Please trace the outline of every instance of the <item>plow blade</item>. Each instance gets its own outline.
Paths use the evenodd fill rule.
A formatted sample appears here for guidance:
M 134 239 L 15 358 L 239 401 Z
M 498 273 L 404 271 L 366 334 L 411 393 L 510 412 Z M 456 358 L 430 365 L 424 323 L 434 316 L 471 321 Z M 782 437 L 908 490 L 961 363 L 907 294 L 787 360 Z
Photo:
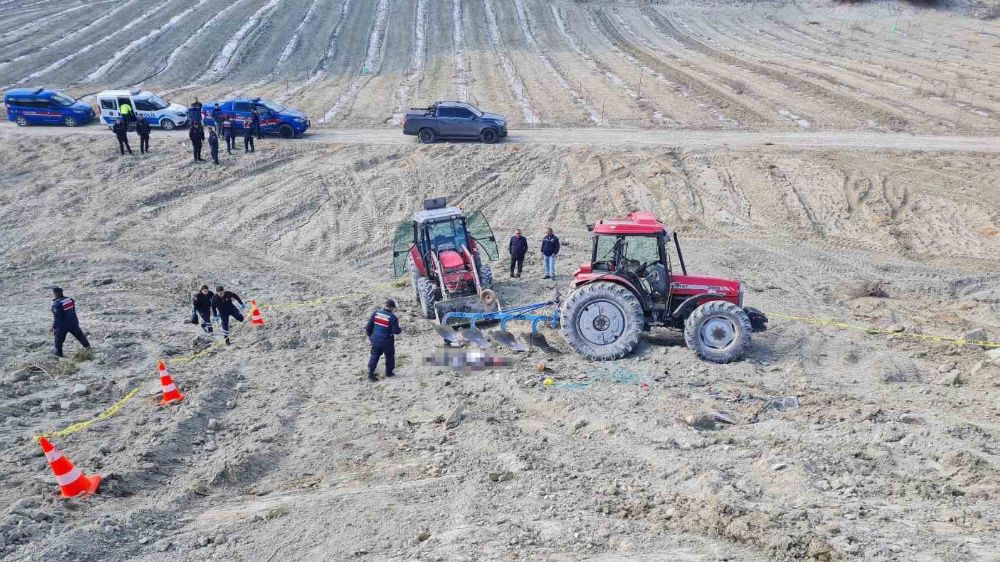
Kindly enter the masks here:
M 542 350 L 543 352 L 551 354 L 560 354 L 560 352 L 549 344 L 546 339 L 541 333 L 534 332 L 523 336 L 524 341 L 532 347 L 536 347 Z
M 486 305 L 478 295 L 471 295 L 471 296 L 452 298 L 447 300 L 439 301 L 434 304 L 436 314 L 439 321 L 443 319 L 450 312 L 481 313 L 497 312 L 499 309 L 496 299 Z M 452 325 L 459 324 L 468 324 L 468 320 L 458 319 L 448 322 Z
M 464 343 L 460 334 L 450 326 L 439 325 L 435 325 L 435 331 L 444 339 L 447 344 L 459 346 Z
M 489 333 L 490 338 L 494 341 L 516 352 L 527 352 L 528 348 L 516 340 L 513 334 L 507 331 L 495 330 Z
M 483 334 L 483 333 L 478 330 L 470 328 L 461 330 L 461 335 L 465 340 L 478 346 L 483 349 L 487 349 L 490 345 Z

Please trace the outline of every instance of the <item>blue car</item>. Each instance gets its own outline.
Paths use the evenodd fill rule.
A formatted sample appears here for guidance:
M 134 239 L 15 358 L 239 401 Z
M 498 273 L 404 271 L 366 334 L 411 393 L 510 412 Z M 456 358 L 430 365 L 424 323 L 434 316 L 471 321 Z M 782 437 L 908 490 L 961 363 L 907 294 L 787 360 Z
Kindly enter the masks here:
M 72 127 L 88 123 L 95 118 L 95 112 L 91 106 L 56 90 L 40 88 L 20 88 L 7 91 L 4 96 L 4 104 L 8 120 L 13 121 L 22 127 L 39 124 L 59 124 Z
M 292 138 L 305 132 L 310 127 L 310 120 L 301 111 L 284 107 L 263 98 L 241 98 L 230 100 L 211 101 L 203 104 L 202 111 L 203 123 L 209 126 L 222 126 L 216 124 L 212 114 L 218 106 L 222 110 L 223 119 L 231 119 L 235 129 L 241 132 L 246 127 L 250 127 L 251 119 L 251 108 L 256 107 L 260 117 L 260 128 L 262 133 L 275 133 L 284 138 Z

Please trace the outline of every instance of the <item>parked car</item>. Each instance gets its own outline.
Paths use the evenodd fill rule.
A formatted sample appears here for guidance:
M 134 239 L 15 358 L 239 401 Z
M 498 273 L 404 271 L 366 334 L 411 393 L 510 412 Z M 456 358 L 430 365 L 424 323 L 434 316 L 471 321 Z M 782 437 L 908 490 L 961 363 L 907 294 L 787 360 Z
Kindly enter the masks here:
M 97 98 L 102 120 L 110 128 L 118 118 L 120 105 L 126 102 L 130 104 L 137 117 L 145 119 L 150 126 L 159 127 L 165 130 L 171 130 L 189 123 L 187 108 L 179 104 L 168 102 L 159 96 L 150 92 L 141 90 L 109 90 L 98 93 Z
M 260 129 L 262 133 L 278 134 L 284 138 L 292 138 L 305 132 L 311 125 L 310 121 L 302 111 L 284 107 L 269 100 L 261 98 L 239 98 L 237 99 L 212 101 L 204 103 L 202 109 L 204 123 L 209 126 L 217 126 L 211 115 L 217 105 L 221 108 L 224 118 L 231 119 L 236 130 L 243 131 L 245 122 L 249 127 L 252 107 L 257 107 L 260 119 Z
M 403 121 L 403 134 L 408 135 L 417 135 L 421 143 L 432 143 L 439 139 L 479 138 L 484 143 L 492 144 L 507 136 L 507 121 L 499 114 L 484 112 L 467 103 L 455 101 L 440 101 L 427 108 L 410 108 Z
M 19 88 L 7 91 L 4 96 L 4 104 L 8 120 L 12 121 L 23 127 L 28 125 L 45 124 L 59 124 L 71 127 L 86 124 L 96 117 L 92 107 L 58 90 L 39 88 Z

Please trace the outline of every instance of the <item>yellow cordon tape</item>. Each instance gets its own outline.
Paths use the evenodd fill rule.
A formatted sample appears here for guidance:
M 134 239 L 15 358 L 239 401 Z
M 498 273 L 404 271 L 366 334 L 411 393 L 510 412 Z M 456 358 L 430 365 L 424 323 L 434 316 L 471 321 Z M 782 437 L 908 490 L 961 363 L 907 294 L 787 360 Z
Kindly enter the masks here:
M 98 421 L 102 421 L 108 419 L 113 416 L 128 402 L 140 392 L 140 388 L 135 388 L 127 394 L 119 401 L 101 413 L 93 419 L 82 422 L 76 423 L 64 429 L 54 432 L 35 436 L 34 439 L 37 441 L 42 437 L 52 438 L 65 437 L 86 429 Z
M 970 340 L 959 338 L 902 332 L 879 328 L 852 324 L 839 321 L 789 315 L 771 312 L 764 313 L 769 317 L 777 318 L 821 326 L 827 326 L 875 335 L 891 335 L 897 337 L 928 341 L 951 343 L 961 346 L 969 345 L 996 348 L 1000 348 L 1000 342 Z

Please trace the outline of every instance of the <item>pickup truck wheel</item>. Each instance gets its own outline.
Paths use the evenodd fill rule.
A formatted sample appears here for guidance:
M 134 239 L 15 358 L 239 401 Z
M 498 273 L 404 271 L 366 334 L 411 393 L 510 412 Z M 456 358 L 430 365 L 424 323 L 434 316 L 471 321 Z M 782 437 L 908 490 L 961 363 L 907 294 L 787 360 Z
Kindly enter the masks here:
M 279 127 L 278 131 L 281 137 L 286 139 L 293 138 L 295 134 L 294 130 L 289 124 L 283 124 Z
M 436 140 L 436 134 L 432 129 L 426 128 L 420 130 L 418 134 L 419 142 L 426 144 L 433 144 Z
M 22 115 L 18 115 L 15 119 L 15 122 L 18 126 L 25 127 L 29 125 L 29 123 L 26 117 Z
M 481 139 L 483 143 L 490 144 L 496 143 L 499 139 L 499 135 L 496 129 L 490 128 L 486 128 L 481 133 Z
M 168 119 L 164 119 L 160 121 L 160 126 L 163 130 L 170 131 L 176 129 L 176 124 L 172 120 Z

